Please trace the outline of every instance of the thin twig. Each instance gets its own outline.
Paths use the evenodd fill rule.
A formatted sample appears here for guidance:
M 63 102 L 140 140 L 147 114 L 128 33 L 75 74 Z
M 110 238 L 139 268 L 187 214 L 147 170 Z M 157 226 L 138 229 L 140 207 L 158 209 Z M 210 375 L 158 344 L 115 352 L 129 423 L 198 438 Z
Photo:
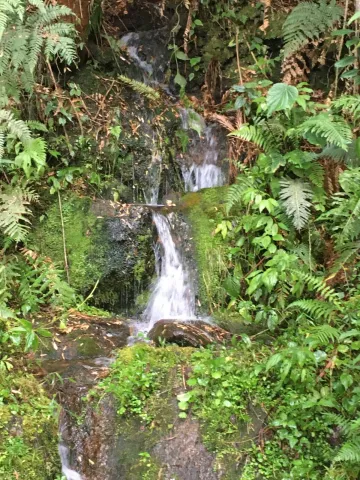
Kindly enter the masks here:
M 243 80 L 241 70 L 240 58 L 239 49 L 239 30 L 240 29 L 236 28 L 236 51 L 237 65 L 239 76 L 240 85 L 243 85 Z
M 58 198 L 60 215 L 62 231 L 63 246 L 64 256 L 64 263 L 68 282 L 70 285 L 70 281 L 69 268 L 67 255 L 66 240 L 65 229 L 63 216 L 62 209 L 62 204 L 60 190 L 58 190 Z

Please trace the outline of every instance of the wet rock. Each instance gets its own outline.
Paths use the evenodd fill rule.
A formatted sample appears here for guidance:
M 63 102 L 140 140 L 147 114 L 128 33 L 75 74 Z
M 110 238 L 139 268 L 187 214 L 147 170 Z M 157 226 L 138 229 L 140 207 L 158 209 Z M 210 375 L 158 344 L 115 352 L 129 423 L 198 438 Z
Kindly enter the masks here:
M 159 344 L 164 340 L 169 343 L 173 343 L 184 346 L 191 346 L 196 347 L 205 346 L 214 343 L 221 343 L 230 341 L 232 336 L 229 332 L 219 327 L 203 321 L 191 321 L 161 320 L 155 324 L 148 334 L 148 337 L 157 344 Z
M 55 339 L 48 342 L 42 350 L 42 361 L 56 361 L 61 360 L 66 361 L 105 357 L 110 356 L 111 352 L 126 345 L 127 339 L 130 335 L 130 327 L 126 322 L 118 318 L 94 317 L 83 316 L 86 318 L 70 319 L 65 329 L 56 333 Z
M 161 440 L 154 448 L 153 453 L 163 465 L 163 479 L 170 480 L 175 477 L 184 480 L 219 480 L 222 476 L 222 472 L 214 472 L 214 457 L 207 451 L 202 442 L 199 423 L 189 417 L 186 421 L 178 423 L 171 435 Z

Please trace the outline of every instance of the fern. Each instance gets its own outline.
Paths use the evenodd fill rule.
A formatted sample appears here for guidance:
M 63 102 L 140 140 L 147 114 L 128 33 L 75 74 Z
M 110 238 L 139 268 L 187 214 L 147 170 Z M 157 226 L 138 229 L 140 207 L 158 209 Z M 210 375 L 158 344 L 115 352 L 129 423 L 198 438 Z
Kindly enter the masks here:
M 352 139 L 352 130 L 346 121 L 342 118 L 322 113 L 306 120 L 296 128 L 297 132 L 305 137 L 309 136 L 313 139 L 317 137 L 318 143 L 325 142 L 330 145 L 339 147 L 347 152 Z
M 311 349 L 312 348 L 316 347 L 320 346 L 326 346 L 330 343 L 335 343 L 338 339 L 340 334 L 339 330 L 327 324 L 324 324 L 319 326 L 313 327 L 310 329 L 309 334 L 307 341 Z
M 332 27 L 335 22 L 339 20 L 342 14 L 342 9 L 336 4 L 336 0 L 331 0 L 329 4 L 326 0 L 321 0 L 318 2 L 302 2 L 293 9 L 286 19 L 283 26 L 283 35 L 285 43 L 284 54 L 285 58 L 299 50 L 309 42 L 318 38 Z
M 232 131 L 229 135 L 232 136 L 239 137 L 244 140 L 253 143 L 261 149 L 267 152 L 278 150 L 279 146 L 279 140 L 269 128 L 265 124 L 249 125 L 244 124 L 240 129 Z
M 316 266 L 316 262 L 312 255 L 308 244 L 302 243 L 300 244 L 295 246 L 292 250 L 303 263 L 311 270 L 315 270 Z
M 296 308 L 305 312 L 311 316 L 315 320 L 325 319 L 329 320 L 336 309 L 334 305 L 325 301 L 317 300 L 300 300 L 292 303 L 287 307 L 290 309 Z
M 156 90 L 149 86 L 143 83 L 127 77 L 123 75 L 119 75 L 119 77 L 120 81 L 128 86 L 141 95 L 142 95 L 149 99 L 154 101 L 159 99 L 160 98 L 160 94 Z
M 360 250 L 360 241 L 355 242 L 350 242 L 340 246 L 338 249 L 339 256 L 338 256 L 330 270 L 330 274 L 331 274 L 329 278 L 333 277 L 336 273 L 342 270 L 346 271 L 347 265 L 353 263 L 359 254 Z
M 331 108 L 336 111 L 340 110 L 344 114 L 349 116 L 355 123 L 360 120 L 360 99 L 358 95 L 342 95 L 337 99 L 332 102 Z
M 297 230 L 301 230 L 306 224 L 309 218 L 311 204 L 309 201 L 313 195 L 310 185 L 299 180 L 285 179 L 280 181 L 281 189 L 280 196 L 288 216 L 292 219 L 294 226 Z
M 339 301 L 339 298 L 335 290 L 329 286 L 327 284 L 323 278 L 316 277 L 310 274 L 298 270 L 296 271 L 291 271 L 294 281 L 301 281 L 309 289 L 307 290 L 315 292 L 326 300 L 330 302 L 338 308 L 340 309 L 341 305 Z
M 68 64 L 73 63 L 77 56 L 75 40 L 76 30 L 73 23 L 62 21 L 67 17 L 73 16 L 72 10 L 65 6 L 52 4 L 43 0 L 10 0 L 0 0 L 0 38 L 1 44 L 0 69 L 0 106 L 8 105 L 10 97 L 19 100 L 21 88 L 31 92 L 35 79 L 35 72 L 42 55 L 49 61 L 57 59 Z
M 226 208 L 227 212 L 230 212 L 231 208 L 243 200 L 243 195 L 249 190 L 253 190 L 254 194 L 258 193 L 258 188 L 260 184 L 260 180 L 255 178 L 251 175 L 239 175 L 237 179 L 236 183 L 230 186 L 227 193 L 226 204 Z
M 0 229 L 7 235 L 17 242 L 23 241 L 27 235 L 31 223 L 29 218 L 32 214 L 32 213 L 29 207 L 30 203 L 35 201 L 38 199 L 38 195 L 31 189 L 18 187 L 13 187 L 8 185 L 0 184 Z
M 344 444 L 343 445 L 340 450 L 336 456 L 334 460 L 334 462 L 341 462 L 360 463 L 360 438 L 358 439 L 353 441 L 349 441 Z

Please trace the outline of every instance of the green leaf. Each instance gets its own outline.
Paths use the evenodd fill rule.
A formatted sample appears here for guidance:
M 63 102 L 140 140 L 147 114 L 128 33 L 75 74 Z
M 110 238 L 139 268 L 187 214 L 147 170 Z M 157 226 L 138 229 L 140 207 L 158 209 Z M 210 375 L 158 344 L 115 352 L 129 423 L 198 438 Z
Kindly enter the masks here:
M 360 12 L 357 12 L 349 19 L 348 24 L 349 25 L 352 23 L 356 20 L 360 18 Z
M 177 50 L 175 53 L 176 58 L 182 60 L 189 60 L 189 59 L 186 53 L 180 50 Z
M 223 286 L 225 290 L 228 295 L 234 298 L 237 298 L 240 292 L 240 284 L 239 279 L 233 276 L 230 276 L 225 279 Z
M 359 71 L 357 70 L 359 69 L 355 69 L 342 73 L 341 78 L 353 78 L 357 76 Z
M 181 402 L 188 402 L 191 398 L 192 395 L 191 392 L 185 392 L 185 393 L 177 395 L 177 399 Z
M 37 334 L 43 337 L 49 338 L 52 337 L 52 333 L 48 330 L 40 328 L 41 329 L 37 329 Z
M 180 412 L 178 416 L 179 418 L 183 418 L 183 419 L 187 418 L 187 416 L 186 412 Z
M 299 95 L 299 93 L 296 87 L 282 83 L 277 83 L 270 88 L 268 92 L 267 99 L 268 111 L 270 114 L 276 111 L 286 110 L 292 107 Z
M 216 372 L 212 372 L 212 375 L 211 373 L 212 378 L 217 379 L 221 378 L 222 376 L 221 372 L 219 371 L 214 371 Z
M 185 88 L 185 87 L 187 83 L 186 79 L 178 72 L 175 77 L 174 80 L 175 83 L 178 84 L 181 88 Z
M 235 102 L 234 107 L 235 109 L 239 109 L 240 108 L 246 104 L 246 99 L 244 97 L 240 96 L 238 96 Z
M 352 55 L 353 56 L 347 56 L 343 58 L 335 63 L 335 67 L 340 68 L 342 68 L 354 63 L 356 59 L 356 57 Z
M 202 57 L 194 57 L 190 59 L 190 65 L 193 66 L 197 65 L 199 62 L 200 64 L 201 58 Z
M 331 33 L 332 36 L 338 36 L 347 35 L 355 32 L 351 29 L 336 29 L 338 30 L 333 30 Z
M 351 386 L 353 382 L 353 376 L 347 373 L 343 373 L 342 375 L 341 373 L 340 380 L 341 384 L 343 385 L 346 390 Z
M 199 19 L 195 19 L 194 24 L 198 26 L 203 26 L 203 22 Z
M 179 402 L 178 405 L 179 409 L 182 410 L 187 410 L 189 405 L 187 402 Z

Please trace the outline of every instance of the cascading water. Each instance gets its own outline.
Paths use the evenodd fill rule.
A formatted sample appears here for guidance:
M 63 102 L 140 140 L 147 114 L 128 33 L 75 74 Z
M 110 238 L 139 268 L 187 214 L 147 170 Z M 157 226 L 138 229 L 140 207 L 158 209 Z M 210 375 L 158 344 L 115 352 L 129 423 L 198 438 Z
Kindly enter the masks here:
M 223 172 L 221 168 L 218 164 L 219 156 L 218 140 L 214 130 L 214 125 L 206 125 L 204 119 L 195 112 L 191 110 L 184 110 L 181 113 L 183 129 L 187 131 L 191 129 L 202 132 L 203 136 L 202 143 L 203 157 L 201 163 L 194 162 L 189 166 L 183 166 L 182 171 L 185 187 L 185 191 L 197 191 L 204 188 L 208 188 L 220 186 L 224 184 L 225 180 Z
M 152 328 L 157 321 L 164 319 L 190 320 L 196 319 L 195 306 L 195 291 L 189 268 L 174 240 L 171 229 L 171 216 L 176 214 L 165 215 L 154 212 L 153 217 L 162 247 L 162 252 L 158 272 L 158 279 L 143 317 L 148 321 L 148 330 Z M 186 191 L 197 191 L 203 188 L 209 188 L 223 185 L 225 179 L 221 168 L 217 165 L 219 156 L 217 139 L 212 126 L 206 126 L 204 119 L 193 112 L 198 117 L 198 122 L 203 127 L 204 135 L 203 143 L 204 153 L 202 164 L 193 163 L 189 168 L 184 167 L 182 172 Z M 154 184 L 153 178 L 160 180 L 160 175 L 154 175 L 155 165 L 159 164 L 159 156 L 154 154 L 150 170 L 150 190 L 151 194 L 150 203 L 156 204 L 159 190 L 158 183 Z M 181 112 L 183 123 L 183 128 L 188 130 L 191 126 L 191 119 L 187 110 Z
M 149 321 L 149 329 L 151 329 L 156 322 L 162 319 L 177 319 L 188 320 L 195 317 L 195 295 L 189 272 L 175 243 L 171 233 L 171 228 L 169 217 L 158 213 L 153 213 L 153 219 L 159 235 L 159 239 L 163 247 L 163 252 L 161 260 L 160 274 L 149 303 L 144 313 L 145 318 Z
M 59 454 L 62 466 L 62 474 L 65 476 L 66 480 L 83 480 L 81 476 L 75 471 L 69 468 L 69 449 L 65 444 L 61 443 L 59 445 Z
M 160 248 L 155 247 L 155 253 L 157 256 L 157 271 L 158 279 L 145 312 L 143 316 L 148 323 L 148 329 L 150 330 L 156 322 L 162 319 L 190 319 L 195 317 L 195 295 L 188 269 L 183 259 L 180 251 L 177 247 L 172 234 L 171 217 L 174 213 L 166 215 L 157 212 L 153 212 L 153 220 L 159 236 L 159 240 Z M 145 198 L 150 205 L 157 205 L 158 200 L 161 171 L 161 163 L 162 159 L 154 144 L 154 151 L 151 164 L 148 171 L 149 181 L 148 193 Z

